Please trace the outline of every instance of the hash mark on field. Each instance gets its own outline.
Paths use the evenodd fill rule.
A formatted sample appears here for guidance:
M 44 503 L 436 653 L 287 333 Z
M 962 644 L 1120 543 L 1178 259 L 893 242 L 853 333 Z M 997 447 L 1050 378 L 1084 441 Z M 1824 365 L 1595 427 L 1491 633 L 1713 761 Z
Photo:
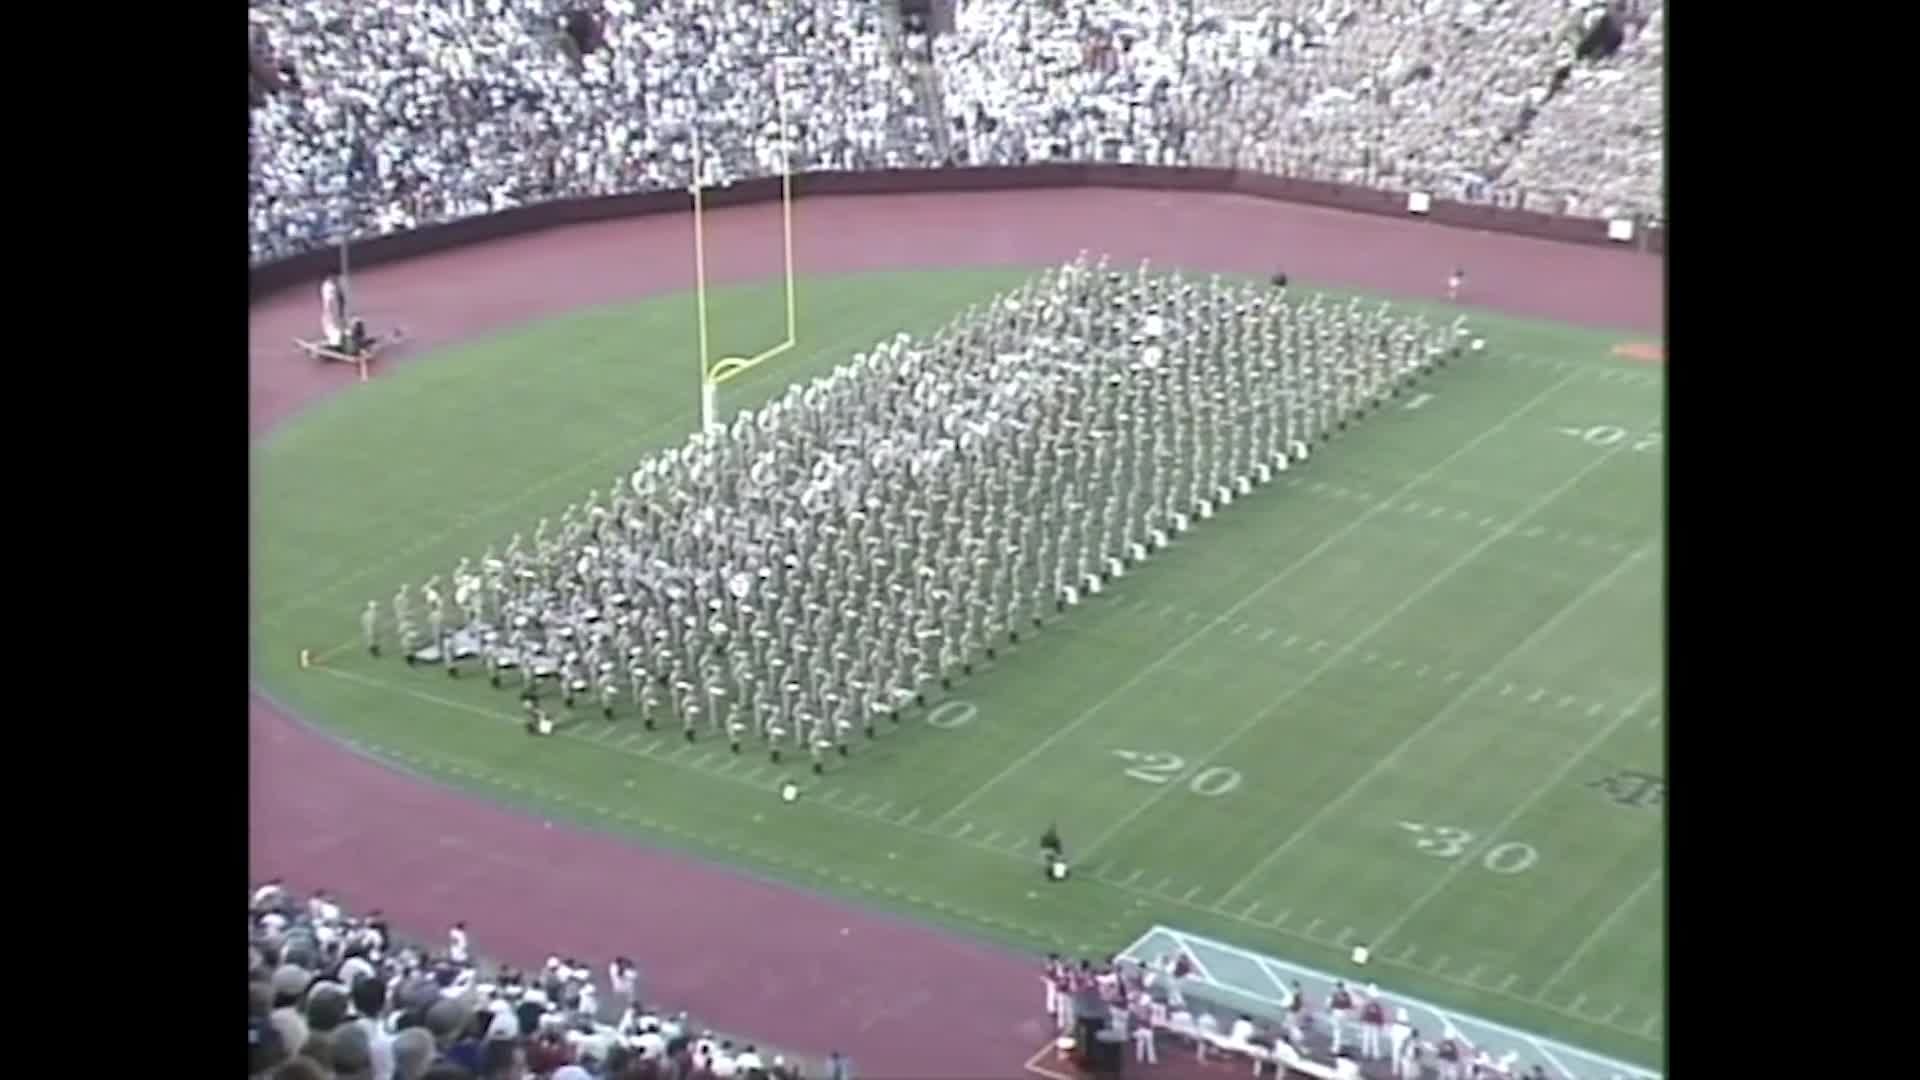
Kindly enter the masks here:
M 1499 992 L 1504 994 L 1510 991 L 1512 986 L 1517 982 L 1519 977 L 1515 974 L 1510 974 L 1500 983 Z
M 1465 981 L 1472 985 L 1478 986 L 1477 980 L 1485 965 L 1476 965 L 1465 977 Z
M 1287 909 L 1282 911 L 1271 919 L 1267 925 L 1277 928 L 1283 926 L 1292 914 L 1291 909 Z
M 1455 509 L 1454 514 L 1456 520 L 1465 521 L 1471 521 L 1472 515 L 1469 511 L 1462 509 Z
M 969 822 L 961 822 L 953 835 L 957 838 L 965 837 L 972 831 L 973 825 Z
M 1591 705 L 1587 711 L 1587 716 L 1591 717 L 1599 715 L 1604 710 L 1604 706 L 1597 702 Z
M 1001 834 L 996 830 L 989 834 L 985 839 L 980 842 L 984 845 L 991 847 Z
M 1309 653 L 1317 653 L 1329 647 L 1329 643 L 1323 640 L 1317 639 L 1309 646 Z
M 1315 932 L 1321 923 L 1322 919 L 1314 918 L 1304 932 L 1309 939 L 1314 938 Z
M 1504 697 L 1512 694 L 1516 689 L 1513 683 L 1505 683 L 1500 692 L 1500 696 Z
M 1334 943 L 1336 947 L 1344 947 L 1356 932 L 1352 927 L 1348 926 L 1343 928 L 1335 938 Z
M 1143 871 L 1137 868 L 1129 875 L 1122 884 L 1125 886 L 1132 886 L 1142 875 Z
M 1646 728 L 1651 729 L 1657 727 L 1660 723 L 1662 719 L 1662 715 L 1657 712 L 1648 717 Z
M 1241 623 L 1235 625 L 1229 633 L 1237 635 L 1247 632 L 1252 629 L 1248 624 Z
M 712 756 L 711 751 L 703 751 L 698 758 L 691 763 L 692 768 L 698 770 L 705 770 L 708 762 Z
M 1568 1006 L 1569 1011 L 1580 1015 L 1582 1005 L 1586 1002 L 1587 996 L 1583 993 L 1578 995 Z
M 1546 696 L 1546 691 L 1541 688 L 1536 688 L 1526 699 L 1528 704 L 1536 704 Z
M 1403 659 L 1395 658 L 1389 661 L 1388 668 L 1391 671 L 1397 671 L 1406 664 Z
M 1268 640 L 1275 635 L 1276 631 L 1273 627 L 1268 627 L 1261 632 L 1258 636 L 1258 640 L 1263 642 Z
M 1300 640 L 1298 635 L 1289 635 L 1281 646 L 1284 648 L 1293 648 Z
M 1570 695 L 1563 695 L 1556 704 L 1556 707 L 1563 709 L 1576 702 L 1576 699 Z
M 1239 917 L 1240 919 L 1249 921 L 1253 919 L 1253 914 L 1259 907 L 1259 902 L 1255 902 L 1249 905 Z
M 1403 963 L 1407 963 L 1415 954 L 1418 948 L 1410 945 L 1404 949 L 1396 959 L 1396 962 Z
M 1519 534 L 1523 537 L 1531 539 L 1536 538 L 1544 534 L 1545 530 L 1542 526 L 1535 525 L 1530 527 Z
M 1381 658 L 1378 652 L 1368 651 L 1362 658 L 1362 662 L 1368 664 L 1378 663 Z
M 1436 958 L 1434 962 L 1429 965 L 1429 969 L 1436 973 L 1442 972 L 1447 966 L 1449 958 L 1443 955 Z
M 1182 902 L 1191 902 L 1195 895 L 1202 891 L 1201 886 L 1193 886 L 1182 899 Z
M 1164 605 L 1161 610 L 1158 617 L 1164 620 L 1170 618 L 1177 613 L 1177 609 L 1172 605 Z
M 1417 678 L 1425 678 L 1431 670 L 1429 665 L 1421 665 L 1415 673 Z
M 1173 884 L 1170 878 L 1163 877 L 1153 888 L 1151 891 L 1157 894 L 1165 894 L 1167 889 Z
M 631 733 L 622 737 L 617 744 L 622 747 L 630 747 L 632 743 L 638 740 L 642 737 L 639 733 Z
M 669 760 L 677 761 L 693 749 L 693 744 L 682 744 L 669 756 Z
M 1497 519 L 1491 516 L 1486 516 L 1481 518 L 1480 523 L 1483 527 L 1492 528 L 1498 525 Z
M 870 810 L 869 814 L 874 817 L 883 819 L 887 819 L 892 807 L 891 801 L 885 801 L 878 806 Z
M 1443 679 L 1443 683 L 1452 683 L 1457 681 L 1463 677 L 1461 672 L 1456 670 L 1448 673 Z
M 863 804 L 867 802 L 870 797 L 866 794 L 860 793 L 855 795 L 852 801 L 847 804 L 846 809 L 856 813 L 860 812 Z
M 1434 506 L 1429 508 L 1427 515 L 1430 519 L 1443 516 L 1448 512 L 1446 507 Z
M 713 770 L 716 774 L 726 775 L 743 760 L 737 756 L 730 755 L 722 758 L 719 766 Z
M 915 808 L 910 808 L 903 816 L 899 818 L 896 824 L 903 826 L 908 825 L 917 817 L 919 811 L 916 806 Z
M 1623 1010 L 1623 1006 L 1616 1004 L 1599 1023 L 1610 1024 L 1618 1015 Z
M 826 788 L 821 793 L 820 798 L 823 803 L 830 806 L 836 806 L 841 793 L 838 788 Z
M 756 766 L 741 778 L 747 782 L 755 782 L 765 770 L 765 764 Z

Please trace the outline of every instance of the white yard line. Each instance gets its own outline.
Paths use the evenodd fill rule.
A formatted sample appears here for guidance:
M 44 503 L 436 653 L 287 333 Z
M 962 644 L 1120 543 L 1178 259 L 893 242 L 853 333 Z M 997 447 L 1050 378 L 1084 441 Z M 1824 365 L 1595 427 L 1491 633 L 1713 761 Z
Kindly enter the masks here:
M 1617 922 L 1662 876 L 1663 868 L 1657 868 L 1649 876 L 1594 928 L 1562 966 L 1553 973 L 1542 985 L 1536 997 L 1543 1000 L 1553 986 L 1568 975 Z
M 1574 754 L 1569 756 L 1526 798 L 1519 803 L 1492 829 L 1487 831 L 1481 845 L 1473 851 L 1473 858 L 1463 857 L 1456 859 L 1423 894 L 1398 917 L 1372 939 L 1376 946 L 1387 941 L 1469 866 L 1477 864 L 1477 858 L 1489 843 L 1496 842 L 1537 803 L 1554 789 L 1596 749 L 1619 728 L 1622 722 L 1655 696 L 1661 688 L 1656 684 L 1651 686 L 1631 705 L 1619 712 Z
M 941 819 L 960 813 L 992 789 L 1076 731 L 1086 721 L 1180 655 L 1210 631 L 1227 622 L 1265 595 L 1269 589 L 1285 580 L 1384 511 L 1385 502 L 1369 508 L 1233 604 L 1183 638 L 1150 664 L 1144 665 L 1049 736 L 1024 753 L 943 814 Z M 1403 484 L 1389 499 L 1413 490 L 1508 427 L 1578 377 L 1576 372 L 1555 382 L 1484 431 Z
M 1571 489 L 1580 481 L 1616 456 L 1617 450 L 1609 450 L 1594 457 L 1556 486 L 1534 500 L 1504 526 L 1482 538 L 1418 588 L 1409 593 L 1355 638 L 1331 651 L 1311 672 L 1231 731 L 1227 736 L 1199 761 L 1212 762 L 1280 708 L 1348 656 L 1354 649 L 1384 630 L 1413 605 Z M 1110 824 L 1083 852 L 1090 855 L 1141 815 L 1145 813 L 1181 785 L 1166 785 Z M 1296 841 L 1333 806 L 1351 796 L 1353 788 L 1315 814 L 1280 847 L 1263 860 L 1220 899 L 1223 904 Z M 1404 742 L 1357 782 L 1356 788 L 1395 759 L 1406 746 Z
M 253 621 L 256 626 L 274 626 L 289 613 L 336 594 L 342 588 L 381 573 L 400 563 L 456 537 L 476 524 L 494 519 L 524 503 L 533 496 L 596 468 L 604 469 L 621 453 L 631 453 L 633 465 L 662 448 L 623 448 L 588 457 L 562 470 L 530 484 L 502 501 L 491 502 L 475 513 L 463 516 L 447 528 L 392 551 L 384 557 L 370 561 L 352 573 L 257 615 Z M 853 348 L 868 340 L 870 335 L 864 332 L 857 336 L 838 339 L 801 357 L 800 362 L 805 364 L 826 355 Z M 641 442 L 648 442 L 664 430 L 689 424 L 688 418 L 677 416 L 643 429 Z M 353 612 L 343 611 L 343 622 L 350 622 Z
M 1220 898 L 1223 904 L 1256 879 L 1323 821 L 1330 818 L 1371 782 L 1396 764 L 1419 737 L 1467 703 L 1513 660 L 1561 624 L 1587 600 L 1609 588 L 1620 575 L 1659 545 L 1653 540 L 1615 565 L 1609 572 L 1595 580 L 1450 699 L 1439 711 L 1415 727 L 1403 740 L 1338 795 L 1318 809 L 1285 840 L 1244 875 Z M 1607 457 L 1603 455 L 1573 477 L 1574 482 Z M 1476 555 L 1501 534 L 1497 532 L 1470 553 Z M 1572 486 L 1572 481 L 1548 495 L 1549 501 Z M 1537 512 L 1542 504 L 1536 504 L 1515 521 Z M 1439 576 L 1444 579 L 1462 564 L 1457 563 Z M 1265 713 L 1256 715 L 1253 723 L 1258 723 Z M 1292 690 L 1279 701 L 1291 696 Z M 1427 585 L 1431 588 L 1439 578 Z

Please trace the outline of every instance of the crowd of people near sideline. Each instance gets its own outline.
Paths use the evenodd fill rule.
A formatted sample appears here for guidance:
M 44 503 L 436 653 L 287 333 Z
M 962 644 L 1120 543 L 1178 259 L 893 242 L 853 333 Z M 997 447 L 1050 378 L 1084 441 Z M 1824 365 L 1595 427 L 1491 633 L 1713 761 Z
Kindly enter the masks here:
M 344 231 L 373 235 L 559 197 L 680 188 L 693 182 L 696 152 L 705 184 L 778 173 L 789 147 L 793 171 L 928 167 L 1058 160 L 1238 167 L 1587 216 L 1663 219 L 1661 82 L 1664 61 L 1661 0 L 1319 0 L 963 0 L 953 29 L 931 43 L 899 23 L 896 0 L 792 0 L 771 6 L 706 0 L 609 0 L 590 9 L 557 0 L 250 0 L 252 117 L 249 178 L 250 254 L 255 263 L 331 242 Z M 780 138 L 781 101 L 792 139 Z
M 378 910 L 354 917 L 323 891 L 299 898 L 276 880 L 256 888 L 249 898 L 249 979 L 248 1076 L 254 1080 L 799 1080 L 798 1065 L 694 1026 L 685 1013 L 653 1007 L 646 999 L 636 964 L 624 957 L 611 959 L 603 986 L 586 963 L 555 956 L 534 972 L 479 962 L 462 923 L 453 924 L 444 948 L 436 951 L 398 940 Z M 827 1078 L 848 1075 L 837 1053 L 824 1066 Z
M 1297 979 L 1282 990 L 1278 1015 L 1259 1019 L 1208 997 L 1209 985 L 1192 981 L 1200 973 L 1188 955 L 1176 950 L 1146 963 L 1119 955 L 1104 963 L 1049 955 L 1042 973 L 1046 1007 L 1059 1034 L 1078 1052 L 1091 1024 L 1096 1038 L 1114 1041 L 1139 1066 L 1155 1066 L 1168 1054 L 1188 1054 L 1200 1062 L 1251 1064 L 1253 1074 L 1289 1077 L 1330 1075 L 1339 1080 L 1391 1077 L 1398 1080 L 1549 1080 L 1544 1063 L 1522 1061 L 1515 1051 L 1496 1055 L 1473 1045 L 1455 1030 L 1423 1031 L 1378 986 L 1336 982 L 1318 998 Z

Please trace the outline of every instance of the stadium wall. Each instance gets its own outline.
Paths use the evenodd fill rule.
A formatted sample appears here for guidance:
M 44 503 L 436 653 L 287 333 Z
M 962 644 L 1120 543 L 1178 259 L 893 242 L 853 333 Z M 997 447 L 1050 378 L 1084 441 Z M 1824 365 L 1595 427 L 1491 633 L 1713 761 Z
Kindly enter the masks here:
M 1087 187 L 1228 193 L 1379 215 L 1410 216 L 1408 194 L 1323 181 L 1286 178 L 1244 171 L 1136 166 L 1063 164 L 1019 167 L 970 167 L 860 172 L 815 172 L 793 177 L 794 195 L 859 195 Z M 678 189 L 626 195 L 561 199 L 352 242 L 351 264 L 363 268 L 542 229 L 689 210 L 689 195 Z M 1665 228 L 1638 229 L 1629 245 L 1609 238 L 1609 222 L 1434 198 L 1423 217 L 1436 224 L 1516 234 L 1569 243 L 1633 247 L 1664 255 Z M 257 299 L 297 284 L 315 282 L 338 265 L 338 247 L 327 247 L 254 266 L 249 275 L 250 298 Z M 709 209 L 779 200 L 778 177 L 746 181 L 705 192 Z

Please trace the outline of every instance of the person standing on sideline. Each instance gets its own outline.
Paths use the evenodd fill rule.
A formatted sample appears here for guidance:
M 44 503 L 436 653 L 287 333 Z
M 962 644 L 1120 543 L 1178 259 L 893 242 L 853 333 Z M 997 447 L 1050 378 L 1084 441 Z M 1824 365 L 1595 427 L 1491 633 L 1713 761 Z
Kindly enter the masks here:
M 1465 270 L 1457 265 L 1450 275 L 1448 281 L 1448 300 L 1457 301 L 1465 279 Z
M 365 646 L 369 655 L 377 659 L 380 654 L 378 634 L 378 602 L 369 600 L 361 618 L 361 625 Z
M 1383 1035 L 1386 1021 L 1384 1006 L 1376 986 L 1369 986 L 1360 1014 L 1361 1054 L 1368 1060 L 1379 1060 L 1382 1056 Z
M 831 1054 L 826 1064 L 827 1072 L 827 1080 L 853 1080 L 853 1074 L 850 1061 L 835 1049 Z
M 347 319 L 345 294 L 336 276 L 330 274 L 323 279 L 320 290 L 322 305 L 321 319 L 322 337 L 328 348 L 338 350 L 346 344 Z

